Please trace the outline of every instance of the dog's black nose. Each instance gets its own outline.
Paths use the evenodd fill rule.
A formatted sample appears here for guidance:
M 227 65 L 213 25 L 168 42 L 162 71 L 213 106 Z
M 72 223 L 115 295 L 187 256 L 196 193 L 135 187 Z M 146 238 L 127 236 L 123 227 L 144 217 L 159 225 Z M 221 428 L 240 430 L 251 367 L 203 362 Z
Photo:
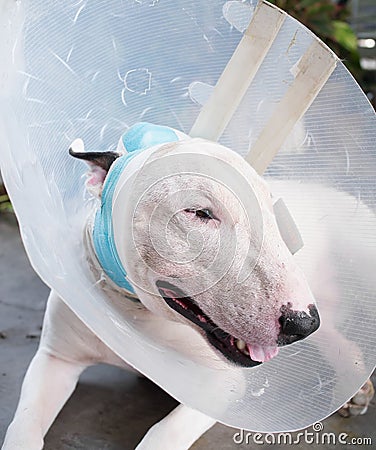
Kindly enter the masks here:
M 278 338 L 278 345 L 280 346 L 287 345 L 304 338 L 308 336 L 312 333 L 317 330 L 320 324 L 320 320 L 317 308 L 313 305 L 308 305 L 309 314 L 303 311 L 292 310 L 290 306 L 283 306 L 281 309 L 281 314 L 279 321 L 281 328 Z

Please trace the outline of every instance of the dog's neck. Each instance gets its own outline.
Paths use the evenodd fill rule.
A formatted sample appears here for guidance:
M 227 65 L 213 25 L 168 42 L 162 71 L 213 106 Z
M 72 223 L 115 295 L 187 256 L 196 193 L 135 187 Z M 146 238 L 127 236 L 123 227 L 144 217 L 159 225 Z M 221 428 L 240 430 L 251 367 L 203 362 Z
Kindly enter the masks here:
M 84 235 L 83 240 L 88 263 L 91 271 L 93 274 L 97 282 L 104 291 L 110 291 L 113 293 L 115 293 L 135 302 L 140 302 L 138 296 L 124 288 L 120 287 L 113 282 L 110 277 L 108 277 L 102 268 L 99 262 L 94 249 L 93 240 L 93 228 L 94 224 L 93 217 L 90 217 L 86 224 L 84 231 Z

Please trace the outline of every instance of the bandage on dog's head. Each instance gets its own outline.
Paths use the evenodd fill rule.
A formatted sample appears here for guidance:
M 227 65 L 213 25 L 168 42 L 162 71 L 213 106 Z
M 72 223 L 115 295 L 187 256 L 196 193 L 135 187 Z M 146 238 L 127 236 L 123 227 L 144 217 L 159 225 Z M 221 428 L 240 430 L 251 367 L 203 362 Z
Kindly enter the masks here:
M 97 211 L 93 231 L 93 242 L 97 258 L 106 275 L 118 286 L 132 293 L 135 291 L 127 278 L 127 274 L 120 260 L 115 243 L 112 224 L 112 199 L 118 178 L 126 168 L 130 160 L 138 154 L 150 147 L 160 144 L 177 141 L 186 136 L 170 128 L 146 123 L 138 123 L 123 134 L 118 143 L 118 152 L 109 151 L 105 152 L 88 152 L 76 151 L 79 143 L 80 148 L 82 143 L 76 139 L 69 150 L 70 155 L 79 159 L 85 160 L 91 168 L 86 185 L 89 190 L 100 195 L 101 199 L 101 208 Z

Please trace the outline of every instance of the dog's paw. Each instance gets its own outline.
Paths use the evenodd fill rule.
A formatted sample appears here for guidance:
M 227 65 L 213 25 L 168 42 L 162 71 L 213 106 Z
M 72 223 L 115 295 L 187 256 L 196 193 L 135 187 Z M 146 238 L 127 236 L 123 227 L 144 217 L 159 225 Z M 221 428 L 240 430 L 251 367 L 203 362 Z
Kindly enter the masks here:
M 351 398 L 349 402 L 345 403 L 337 412 L 343 417 L 348 417 L 362 415 L 367 412 L 368 406 L 373 397 L 375 392 L 374 387 L 370 379 L 369 379 L 355 395 Z

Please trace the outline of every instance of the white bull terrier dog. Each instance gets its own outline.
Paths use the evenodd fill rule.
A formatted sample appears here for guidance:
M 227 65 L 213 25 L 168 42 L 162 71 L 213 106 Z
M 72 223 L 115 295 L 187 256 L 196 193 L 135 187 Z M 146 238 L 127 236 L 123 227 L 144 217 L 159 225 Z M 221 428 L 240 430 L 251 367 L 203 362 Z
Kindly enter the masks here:
M 124 134 L 116 152 L 83 152 L 79 141 L 75 141 L 70 150 L 70 155 L 88 161 L 90 168 L 87 184 L 88 190 L 101 198 L 101 206 L 89 220 L 84 234 L 88 263 L 97 280 L 102 277 L 101 285 L 112 302 L 126 300 L 134 306 L 135 313 L 157 328 L 160 336 L 171 334 L 172 345 L 214 366 L 220 361 L 244 367 L 251 367 L 267 361 L 277 355 L 279 347 L 304 338 L 318 329 L 320 321 L 312 293 L 320 289 L 313 272 L 307 274 L 308 281 L 280 235 L 274 212 L 270 189 L 264 180 L 236 153 L 218 144 L 201 139 L 191 139 L 173 129 L 138 123 Z M 53 290 L 48 301 L 40 346 L 25 376 L 19 403 L 14 419 L 8 429 L 2 450 L 36 450 L 43 448 L 43 438 L 62 407 L 74 390 L 80 374 L 86 367 L 102 362 L 130 368 L 81 322 Z M 138 446 L 138 450 L 187 449 L 216 421 L 186 406 L 180 405 L 162 421 L 151 428 Z M 242 180 L 240 193 L 229 187 L 235 176 Z M 193 342 L 190 335 L 192 328 L 197 332 L 198 340 Z M 287 198 L 290 192 L 285 188 L 282 195 Z M 210 176 L 225 168 L 222 175 Z

